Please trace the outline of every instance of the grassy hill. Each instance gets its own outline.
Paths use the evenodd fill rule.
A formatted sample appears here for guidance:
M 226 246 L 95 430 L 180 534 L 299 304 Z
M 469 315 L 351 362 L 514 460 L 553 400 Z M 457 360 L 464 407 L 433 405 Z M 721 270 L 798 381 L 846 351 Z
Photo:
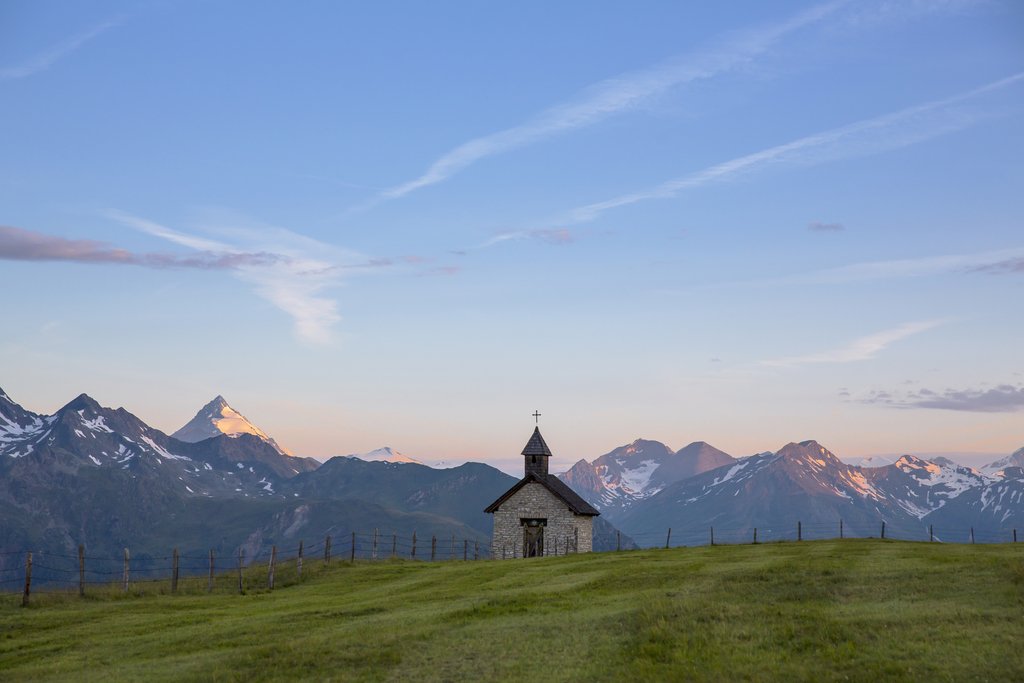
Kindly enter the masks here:
M 305 678 L 320 680 L 881 680 L 1024 680 L 1024 545 L 948 545 L 871 540 L 846 540 L 605 553 L 533 560 L 427 563 L 396 561 L 322 564 L 308 561 L 301 583 L 290 564 L 279 568 L 275 592 L 262 589 L 266 570 L 248 570 L 246 595 L 231 594 L 233 576 L 220 577 L 213 595 L 206 595 L 206 579 L 184 579 L 177 595 L 168 595 L 166 583 L 138 586 L 128 596 L 105 588 L 82 598 L 60 594 L 33 596 L 33 606 L 22 610 L 15 596 L 0 597 L 0 677 L 4 680 L 259 680 Z

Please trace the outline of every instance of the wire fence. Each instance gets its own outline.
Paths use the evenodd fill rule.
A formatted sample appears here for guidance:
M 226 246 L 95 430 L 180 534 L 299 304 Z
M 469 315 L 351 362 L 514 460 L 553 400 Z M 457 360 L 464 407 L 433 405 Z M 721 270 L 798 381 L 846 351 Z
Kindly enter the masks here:
M 84 545 L 78 546 L 77 552 L 37 550 L 19 550 L 0 552 L 0 593 L 23 595 L 22 604 L 28 604 L 32 596 L 54 594 L 87 596 L 90 592 L 115 590 L 127 594 L 158 588 L 158 592 L 233 592 L 242 593 L 258 589 L 272 590 L 277 586 L 293 584 L 335 562 L 406 560 L 432 562 L 461 560 L 471 561 L 491 558 L 489 545 L 476 538 L 446 537 L 388 534 L 375 530 L 367 533 L 355 532 L 341 536 L 327 536 L 311 544 L 300 540 L 292 547 L 272 547 L 248 556 L 244 547 L 232 553 L 218 553 L 212 549 L 204 553 L 182 553 L 175 547 L 165 555 L 143 554 L 133 557 L 128 547 L 119 555 L 100 555 L 87 552 Z
M 976 543 L 1017 543 L 1018 533 L 1017 528 L 995 528 L 987 527 L 918 525 L 880 520 L 876 522 L 850 522 L 840 519 L 833 522 L 804 522 L 797 520 L 753 526 L 725 527 L 710 525 L 697 525 L 681 528 L 668 528 L 663 531 L 632 533 L 628 537 L 616 531 L 616 550 L 625 550 L 630 540 L 639 548 L 764 543 L 771 542 L 860 538 L 877 538 L 910 541 L 971 544 Z
M 248 557 L 244 548 L 231 553 L 180 553 L 176 547 L 164 555 L 142 554 L 134 558 L 127 547 L 121 555 L 94 555 L 81 544 L 76 553 L 35 550 L 0 551 L 0 594 L 21 595 L 21 604 L 27 606 L 34 595 L 140 594 L 150 592 L 177 594 L 238 593 L 266 590 L 297 583 L 337 562 L 405 560 L 427 562 L 492 560 L 490 544 L 471 538 L 386 534 L 378 530 L 329 536 L 308 544 L 301 540 L 291 547 L 272 546 Z M 807 523 L 799 521 L 744 528 L 717 527 L 712 524 L 623 535 L 616 530 L 614 539 L 602 538 L 597 551 L 621 551 L 644 548 L 728 545 L 856 538 L 873 538 L 940 543 L 1017 543 L 1017 528 L 925 527 L 881 521 L 875 524 L 861 522 Z M 534 554 L 547 556 L 577 553 L 576 538 L 562 544 L 553 539 L 540 548 L 526 544 L 494 550 L 493 559 L 512 559 Z

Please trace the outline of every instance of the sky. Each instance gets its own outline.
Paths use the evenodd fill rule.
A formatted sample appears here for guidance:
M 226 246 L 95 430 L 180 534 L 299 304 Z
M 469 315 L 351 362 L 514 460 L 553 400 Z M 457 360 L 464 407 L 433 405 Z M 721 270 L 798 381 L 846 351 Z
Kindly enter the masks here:
M 701 439 L 737 457 L 815 438 L 842 458 L 885 453 L 1008 453 L 1024 445 L 1024 4 L 1011 0 L 867 0 L 826 2 L 292 3 L 169 0 L 77 3 L 5 0 L 0 15 L 0 387 L 29 410 L 51 413 L 83 391 L 110 407 L 123 406 L 156 428 L 173 433 L 218 393 L 293 453 L 320 458 L 390 446 L 422 461 L 485 461 L 515 472 L 537 412 L 557 471 L 642 437 L 677 448 Z

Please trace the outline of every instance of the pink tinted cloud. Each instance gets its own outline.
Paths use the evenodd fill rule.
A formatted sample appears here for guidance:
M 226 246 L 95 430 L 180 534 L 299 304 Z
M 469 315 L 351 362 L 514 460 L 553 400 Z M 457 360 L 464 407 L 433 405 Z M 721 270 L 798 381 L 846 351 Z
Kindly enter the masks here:
M 85 263 L 102 263 L 160 268 L 184 268 L 232 270 L 247 266 L 272 264 L 280 261 L 283 257 L 265 252 L 251 253 L 231 253 L 201 252 L 186 256 L 162 253 L 137 253 L 114 247 L 99 241 L 67 239 L 10 226 L 0 226 L 0 259 L 19 261 L 55 261 Z

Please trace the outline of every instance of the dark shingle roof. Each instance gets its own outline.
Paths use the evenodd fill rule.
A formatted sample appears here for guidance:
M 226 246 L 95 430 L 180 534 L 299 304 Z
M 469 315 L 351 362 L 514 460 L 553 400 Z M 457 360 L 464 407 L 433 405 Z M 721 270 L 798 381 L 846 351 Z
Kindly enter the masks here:
M 523 456 L 537 456 L 535 455 L 551 456 L 552 454 L 537 427 L 535 427 L 535 430 L 527 444 L 522 452 Z
M 573 513 L 580 515 L 597 516 L 601 513 L 588 503 L 566 484 L 555 475 L 550 474 L 544 475 L 529 473 L 483 511 L 493 513 L 508 499 L 528 483 L 533 482 L 540 483 L 554 495 L 565 503 Z M 539 432 L 534 433 L 539 437 Z

